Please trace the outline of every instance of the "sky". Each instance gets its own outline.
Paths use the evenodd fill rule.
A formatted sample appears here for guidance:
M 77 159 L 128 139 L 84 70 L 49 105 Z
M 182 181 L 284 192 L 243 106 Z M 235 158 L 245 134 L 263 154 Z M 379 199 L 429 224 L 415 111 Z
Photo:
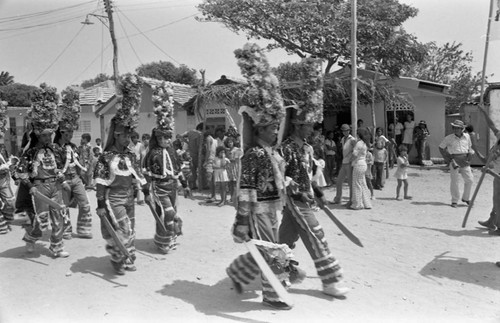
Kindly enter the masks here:
M 108 29 L 94 16 L 88 16 L 91 25 L 81 24 L 88 14 L 103 15 L 102 0 L 0 0 L 0 71 L 7 71 L 20 83 L 35 85 L 45 82 L 61 91 L 68 85 L 79 84 L 84 80 L 93 78 L 100 73 L 113 74 L 112 63 L 112 47 Z M 119 54 L 119 73 L 133 72 L 140 64 L 161 60 L 169 61 L 177 65 L 184 64 L 197 70 L 205 69 L 207 81 L 215 81 L 222 75 L 235 78 L 241 77 L 233 52 L 248 42 L 245 35 L 232 32 L 219 23 L 200 22 L 194 19 L 202 16 L 195 6 L 203 0 L 113 0 L 116 7 L 114 15 Z M 485 44 L 485 38 L 490 0 L 399 0 L 420 10 L 418 16 L 407 21 L 403 27 L 423 42 L 434 41 L 441 45 L 447 42 L 461 42 L 465 51 L 472 51 L 474 58 L 473 69 L 479 72 L 482 68 Z M 500 55 L 500 41 L 491 41 L 489 49 L 487 74 L 498 73 L 488 81 L 500 81 L 500 63 L 491 59 Z M 274 50 L 267 55 L 272 67 L 287 61 L 299 61 L 297 55 L 289 55 L 282 50 Z M 500 21 L 492 24 L 500 33 Z M 267 42 L 252 40 L 264 46 Z

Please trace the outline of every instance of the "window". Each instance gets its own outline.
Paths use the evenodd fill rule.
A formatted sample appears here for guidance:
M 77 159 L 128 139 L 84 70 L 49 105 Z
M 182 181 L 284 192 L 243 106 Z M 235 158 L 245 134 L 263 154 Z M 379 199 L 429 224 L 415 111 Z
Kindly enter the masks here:
M 91 133 L 91 121 L 89 120 L 82 120 L 80 121 L 79 130 L 80 132 L 89 133 Z

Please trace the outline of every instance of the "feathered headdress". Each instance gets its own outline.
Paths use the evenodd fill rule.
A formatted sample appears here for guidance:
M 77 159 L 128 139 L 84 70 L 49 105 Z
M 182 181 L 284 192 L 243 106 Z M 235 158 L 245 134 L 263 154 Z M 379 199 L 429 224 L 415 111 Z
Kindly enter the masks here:
M 166 136 L 171 138 L 173 134 L 174 128 L 174 107 L 173 90 L 171 86 L 162 81 L 161 85 L 155 86 L 151 86 L 153 91 L 152 96 L 153 108 L 157 118 L 157 127 L 155 128 L 155 132 L 161 135 Z
M 5 133 L 7 130 L 7 110 L 8 102 L 6 101 L 1 101 L 0 99 L 0 133 L 5 134 Z
M 300 91 L 301 100 L 299 101 L 296 113 L 292 120 L 293 123 L 321 123 L 323 120 L 323 79 L 321 61 L 320 59 L 308 57 L 302 60 L 299 65 L 299 74 L 302 84 Z
M 78 91 L 71 89 L 63 92 L 62 104 L 60 108 L 60 114 L 59 131 L 74 131 L 78 130 L 79 125 L 80 113 L 79 95 Z
M 115 127 L 114 131 L 117 132 L 122 130 L 120 129 L 126 129 L 130 132 L 138 126 L 139 116 L 139 110 L 141 102 L 142 86 L 143 82 L 141 78 L 136 75 L 128 74 L 123 76 L 120 82 L 120 86 L 123 97 L 121 106 L 117 110 L 116 114 L 113 118 L 112 121 Z
M 53 132 L 57 129 L 59 120 L 58 119 L 58 113 L 57 109 L 58 97 L 56 88 L 47 85 L 44 83 L 40 85 L 40 90 L 35 91 L 34 96 L 32 99 L 32 106 L 28 113 L 28 118 L 32 124 L 34 132 L 38 135 L 44 132 Z
M 279 81 L 271 71 L 269 64 L 262 50 L 257 44 L 252 43 L 248 43 L 241 49 L 236 49 L 235 54 L 242 74 L 247 80 L 249 85 L 244 99 L 247 105 L 240 108 L 240 113 L 245 112 L 250 116 L 255 125 L 268 125 L 274 123 L 279 123 L 285 115 L 282 96 L 281 95 Z

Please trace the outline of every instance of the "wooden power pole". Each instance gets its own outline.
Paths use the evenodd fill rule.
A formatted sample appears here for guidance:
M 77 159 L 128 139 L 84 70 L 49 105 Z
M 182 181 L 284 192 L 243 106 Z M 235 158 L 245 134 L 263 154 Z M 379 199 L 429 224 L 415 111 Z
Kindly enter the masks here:
M 121 90 L 119 84 L 118 59 L 118 48 L 116 39 L 114 31 L 114 25 L 112 5 L 110 0 L 104 0 L 105 8 L 108 17 L 109 25 L 109 29 L 113 47 L 113 72 L 115 87 L 115 91 L 117 99 L 117 104 L 119 105 L 121 104 L 122 96 Z
M 351 112 L 352 132 L 353 136 L 357 137 L 357 72 L 357 0 L 351 0 L 351 17 L 352 21 L 351 30 Z

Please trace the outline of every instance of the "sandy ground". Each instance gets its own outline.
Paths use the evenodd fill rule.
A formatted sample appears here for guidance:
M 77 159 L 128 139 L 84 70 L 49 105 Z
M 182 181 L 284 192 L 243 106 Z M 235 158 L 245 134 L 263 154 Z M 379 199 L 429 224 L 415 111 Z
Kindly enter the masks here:
M 409 174 L 411 201 L 395 201 L 394 169 L 383 191 L 377 191 L 373 210 L 352 211 L 336 205 L 331 207 L 337 217 L 361 239 L 365 248 L 360 248 L 349 241 L 322 211 L 316 212 L 333 253 L 340 262 L 345 272 L 345 285 L 352 289 L 346 299 L 334 299 L 320 293 L 321 284 L 312 262 L 303 245 L 299 243 L 295 253 L 301 267 L 307 271 L 308 277 L 302 284 L 293 286 L 290 291 L 296 307 L 289 311 L 276 311 L 262 306 L 259 280 L 246 287 L 243 295 L 236 294 L 225 272 L 226 266 L 237 256 L 246 251 L 244 246 L 233 243 L 229 233 L 235 210 L 229 206 L 220 207 L 205 205 L 199 192 L 192 201 L 180 197 L 179 211 L 184 221 L 184 233 L 176 250 L 167 255 L 157 253 L 152 243 L 154 220 L 146 206 L 137 206 L 137 271 L 121 276 L 113 275 L 99 230 L 99 220 L 94 213 L 93 240 L 72 239 L 66 242 L 66 249 L 72 255 L 65 259 L 51 259 L 48 250 L 48 234 L 37 244 L 35 253 L 27 255 L 21 240 L 23 232 L 20 226 L 13 226 L 13 231 L 0 237 L 0 323 L 33 322 L 251 322 L 416 322 L 500 322 L 500 270 L 493 262 L 500 260 L 499 237 L 489 235 L 477 225 L 477 220 L 486 219 L 491 207 L 492 179 L 488 176 L 484 182 L 466 228 L 460 228 L 467 207 L 463 204 L 456 209 L 450 207 L 449 174 L 440 169 L 411 168 Z M 333 199 L 334 188 L 326 190 L 329 200 Z M 95 195 L 89 191 L 93 211 L 95 207 Z M 76 212 L 72 209 L 72 218 L 75 222 Z M 475 169 L 476 183 L 480 173 Z

